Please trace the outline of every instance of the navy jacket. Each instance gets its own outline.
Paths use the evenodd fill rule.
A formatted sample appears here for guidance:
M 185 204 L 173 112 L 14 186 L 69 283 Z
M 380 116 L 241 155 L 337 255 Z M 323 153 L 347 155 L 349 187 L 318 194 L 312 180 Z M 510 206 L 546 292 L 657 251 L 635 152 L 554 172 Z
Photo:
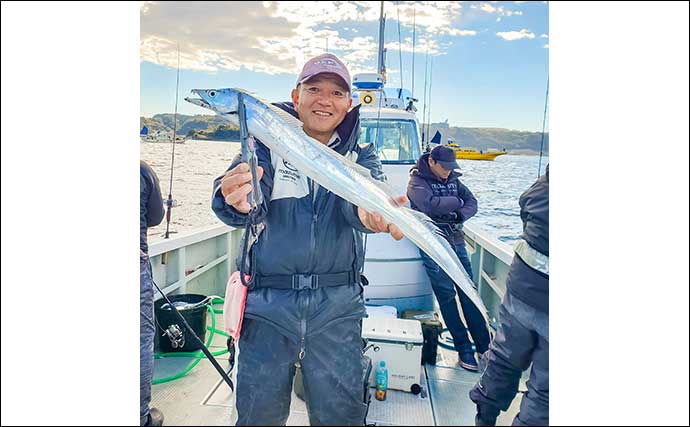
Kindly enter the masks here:
M 460 173 L 453 170 L 447 179 L 443 180 L 434 174 L 428 163 L 429 154 L 423 154 L 410 172 L 410 180 L 408 184 L 407 193 L 412 209 L 425 213 L 449 236 L 449 240 L 453 243 L 459 243 L 463 240 L 462 224 L 477 213 L 477 201 L 469 189 L 459 181 Z
M 153 226 L 160 224 L 164 215 L 164 209 L 158 177 L 150 166 L 143 161 L 140 161 L 140 248 L 144 253 L 148 253 L 147 236 L 147 228 Z
M 252 249 L 256 258 L 256 273 L 261 276 L 304 274 L 320 274 L 359 271 L 364 261 L 363 239 L 360 232 L 367 232 L 358 217 L 356 207 L 350 203 L 321 187 L 297 170 L 287 161 L 281 158 L 259 142 L 257 152 L 259 164 L 264 170 L 261 185 L 264 198 L 259 219 L 265 223 L 265 228 Z M 372 144 L 361 146 L 357 144 L 359 125 L 359 107 L 349 112 L 336 130 L 342 140 L 335 150 L 371 171 L 372 178 L 385 180 L 381 165 Z M 219 188 L 221 176 L 214 181 L 215 190 L 212 202 L 212 208 L 218 218 L 226 224 L 237 227 L 245 224 L 246 216 L 225 203 Z M 276 105 L 293 115 L 297 115 L 290 102 Z M 241 161 L 239 154 L 230 165 L 229 170 Z
M 523 233 L 521 237 L 533 248 L 545 255 L 549 256 L 549 174 L 547 165 L 546 174 L 542 176 L 527 190 L 521 196 L 519 202 L 521 209 L 521 217 L 523 221 Z M 507 291 L 526 304 L 548 314 L 549 310 L 549 276 L 533 269 L 516 254 L 506 282 Z

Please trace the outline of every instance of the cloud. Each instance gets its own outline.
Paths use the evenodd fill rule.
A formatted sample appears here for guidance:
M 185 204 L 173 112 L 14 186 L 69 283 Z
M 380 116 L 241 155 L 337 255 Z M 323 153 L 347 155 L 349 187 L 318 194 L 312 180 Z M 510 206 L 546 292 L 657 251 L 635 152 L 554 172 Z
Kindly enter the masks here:
M 536 37 L 534 33 L 528 32 L 530 31 L 526 29 L 522 29 L 518 32 L 519 31 L 499 32 L 495 34 L 500 37 L 508 41 L 512 41 L 526 38 L 529 39 L 533 39 Z
M 541 34 L 540 37 L 543 38 L 547 38 L 550 37 L 546 34 Z
M 471 5 L 470 8 L 473 9 L 477 9 L 483 11 L 487 13 L 495 13 L 501 16 L 510 16 L 515 15 L 519 16 L 524 13 L 521 11 L 515 11 L 506 9 L 502 6 L 496 7 L 488 3 L 483 3 L 479 6 L 475 5 Z M 501 21 L 498 18 L 497 21 Z
M 179 45 L 180 68 L 208 72 L 245 69 L 269 74 L 288 73 L 297 74 L 306 58 L 324 53 L 326 46 L 344 59 L 349 67 L 358 70 L 369 66 L 376 56 L 377 42 L 375 29 L 372 36 L 360 36 L 363 25 L 375 28 L 379 18 L 380 3 L 359 1 L 347 2 L 142 2 L 140 9 L 141 18 L 140 59 L 173 68 L 177 67 L 177 50 Z M 440 37 L 460 37 L 477 35 L 475 30 L 458 28 L 458 19 L 462 6 L 456 2 L 425 2 L 416 4 L 384 2 L 387 25 L 397 25 L 398 15 L 402 26 L 409 35 L 415 22 L 417 34 L 416 52 L 423 52 L 428 48 L 430 54 L 442 54 L 441 47 L 437 41 Z M 411 51 L 411 42 L 405 41 L 400 48 L 404 51 Z M 341 34 L 336 28 L 344 28 Z
M 415 52 L 420 53 L 420 52 L 429 53 L 429 55 L 441 55 L 443 50 L 439 44 L 435 39 L 428 37 L 423 37 L 418 39 L 414 48 Z M 413 52 L 413 46 L 411 37 L 405 39 L 401 45 L 398 41 L 389 42 L 384 45 L 388 52 L 401 50 L 404 52 Z
M 545 44 L 544 46 L 543 44 L 543 48 L 549 49 L 549 44 Z

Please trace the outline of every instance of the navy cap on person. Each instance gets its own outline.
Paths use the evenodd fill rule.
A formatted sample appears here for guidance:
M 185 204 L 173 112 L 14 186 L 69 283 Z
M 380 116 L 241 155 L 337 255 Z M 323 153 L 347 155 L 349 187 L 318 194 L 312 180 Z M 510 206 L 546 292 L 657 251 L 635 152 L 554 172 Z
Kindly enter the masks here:
M 440 164 L 444 169 L 449 170 L 459 169 L 460 168 L 456 160 L 455 151 L 451 148 L 443 145 L 439 145 L 432 149 L 430 156 L 433 160 Z

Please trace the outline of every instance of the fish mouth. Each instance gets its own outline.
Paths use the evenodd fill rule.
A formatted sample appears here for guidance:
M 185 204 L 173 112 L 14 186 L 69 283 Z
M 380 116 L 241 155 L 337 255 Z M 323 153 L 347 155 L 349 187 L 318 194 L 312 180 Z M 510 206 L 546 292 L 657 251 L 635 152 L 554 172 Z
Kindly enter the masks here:
M 184 100 L 190 103 L 209 109 L 213 109 L 209 103 L 203 99 L 199 98 L 185 97 Z

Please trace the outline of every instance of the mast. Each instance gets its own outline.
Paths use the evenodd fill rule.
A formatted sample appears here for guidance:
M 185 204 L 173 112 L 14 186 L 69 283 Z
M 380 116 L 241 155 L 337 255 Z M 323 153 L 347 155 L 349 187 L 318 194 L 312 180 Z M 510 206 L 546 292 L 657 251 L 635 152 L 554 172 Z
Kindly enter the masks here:
M 384 1 L 381 1 L 380 13 L 379 28 L 379 36 L 378 53 L 378 57 L 377 72 L 382 75 L 384 84 L 386 82 L 385 65 L 384 35 L 385 29 L 384 5 Z

